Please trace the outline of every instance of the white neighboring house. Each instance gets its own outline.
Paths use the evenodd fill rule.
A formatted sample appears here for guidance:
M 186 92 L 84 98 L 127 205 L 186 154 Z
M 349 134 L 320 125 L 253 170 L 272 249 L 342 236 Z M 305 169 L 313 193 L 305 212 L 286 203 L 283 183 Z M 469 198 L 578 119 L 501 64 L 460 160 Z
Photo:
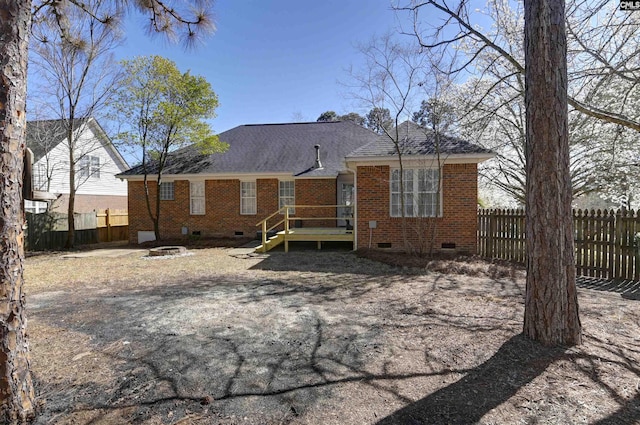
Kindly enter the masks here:
M 75 212 L 82 213 L 102 209 L 127 209 L 127 182 L 114 177 L 129 168 L 128 164 L 117 150 L 98 122 L 93 117 L 86 120 L 76 120 L 76 149 L 75 153 L 76 167 L 76 183 Z M 27 122 L 27 146 L 33 153 L 32 173 L 33 174 L 33 190 L 52 193 L 57 197 L 48 207 L 47 202 L 25 200 L 25 212 L 41 213 L 47 210 L 66 213 L 69 199 L 69 147 L 62 120 L 39 120 Z

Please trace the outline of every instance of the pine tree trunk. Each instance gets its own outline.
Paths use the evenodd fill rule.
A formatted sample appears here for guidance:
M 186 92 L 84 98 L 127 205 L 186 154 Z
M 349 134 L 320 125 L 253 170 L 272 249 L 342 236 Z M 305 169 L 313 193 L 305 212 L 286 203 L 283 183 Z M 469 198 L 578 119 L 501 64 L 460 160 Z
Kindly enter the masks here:
M 23 159 L 25 150 L 27 58 L 31 15 L 31 1 L 0 0 L 0 33 L 2 39 L 0 43 L 0 129 L 1 133 L 0 164 L 0 245 L 2 257 L 0 261 L 0 423 L 16 424 L 25 422 L 34 416 L 34 392 L 29 368 L 30 362 L 26 333 L 25 300 L 23 290 L 24 235 L 23 230 L 24 218 L 22 192 Z
M 567 109 L 567 76 L 565 18 L 564 0 L 525 0 L 526 116 L 527 158 L 526 215 L 527 270 L 524 335 L 548 345 L 573 345 L 581 343 L 581 329 L 577 303 L 574 242 L 571 206 L 572 189 L 569 168 L 569 155 Z

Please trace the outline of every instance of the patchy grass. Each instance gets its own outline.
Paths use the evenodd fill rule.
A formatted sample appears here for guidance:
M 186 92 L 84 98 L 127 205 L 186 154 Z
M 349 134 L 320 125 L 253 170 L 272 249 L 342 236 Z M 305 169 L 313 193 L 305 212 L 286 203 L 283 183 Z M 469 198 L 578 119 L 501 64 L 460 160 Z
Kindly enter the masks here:
M 435 264 L 415 267 L 402 264 L 391 266 L 346 252 L 309 251 L 271 254 L 241 259 L 229 256 L 229 248 L 204 248 L 191 251 L 194 255 L 149 261 L 138 251 L 119 257 L 62 258 L 58 253 L 28 258 L 25 271 L 32 364 L 37 393 L 43 405 L 36 424 L 405 424 L 409 423 L 550 424 L 634 424 L 640 419 L 640 313 L 637 301 L 607 291 L 581 288 L 579 294 L 585 344 L 570 349 L 544 347 L 521 337 L 524 283 L 519 269 L 499 271 L 496 265 L 447 260 L 436 267 L 456 274 L 433 272 Z

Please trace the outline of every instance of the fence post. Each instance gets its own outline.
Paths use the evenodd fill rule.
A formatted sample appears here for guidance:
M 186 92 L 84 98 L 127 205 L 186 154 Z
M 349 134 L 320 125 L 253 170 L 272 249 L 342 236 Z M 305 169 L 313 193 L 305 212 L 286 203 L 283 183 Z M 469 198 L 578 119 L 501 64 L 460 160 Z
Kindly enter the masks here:
M 496 220 L 496 215 L 498 210 L 494 209 L 489 212 L 489 229 L 487 237 L 487 245 L 488 249 L 487 255 L 488 253 L 489 258 L 494 258 L 495 252 L 495 242 Z
M 112 232 L 110 216 L 110 208 L 107 208 L 106 211 L 106 217 L 107 237 L 107 241 L 110 242 L 112 241 Z
M 614 278 L 619 279 L 622 275 L 621 267 L 622 251 L 622 210 L 618 209 L 616 213 L 615 232 L 615 248 L 614 257 L 615 261 L 614 268 Z
M 615 243 L 616 234 L 615 232 L 616 218 L 614 210 L 609 210 L 608 225 L 608 263 L 607 267 L 608 271 L 608 275 L 606 277 L 609 279 L 613 279 L 615 275 L 614 276 L 615 258 Z
M 640 219 L 640 210 L 635 211 L 635 217 L 633 221 L 633 227 L 631 235 L 631 244 L 633 247 L 633 280 L 637 282 L 640 280 L 640 246 L 637 246 L 636 235 L 638 232 L 638 222 Z

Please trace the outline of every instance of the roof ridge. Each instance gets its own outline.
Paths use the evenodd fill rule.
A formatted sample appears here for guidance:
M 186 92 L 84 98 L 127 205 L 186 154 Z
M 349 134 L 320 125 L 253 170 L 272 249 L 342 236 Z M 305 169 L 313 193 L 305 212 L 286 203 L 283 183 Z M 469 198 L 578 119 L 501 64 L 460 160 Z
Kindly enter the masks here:
M 337 121 L 319 121 L 297 122 L 274 123 L 262 123 L 250 124 L 246 124 L 240 125 L 245 127 L 258 126 L 282 126 L 289 125 L 312 124 L 330 124 L 352 122 L 348 120 L 341 120 Z

